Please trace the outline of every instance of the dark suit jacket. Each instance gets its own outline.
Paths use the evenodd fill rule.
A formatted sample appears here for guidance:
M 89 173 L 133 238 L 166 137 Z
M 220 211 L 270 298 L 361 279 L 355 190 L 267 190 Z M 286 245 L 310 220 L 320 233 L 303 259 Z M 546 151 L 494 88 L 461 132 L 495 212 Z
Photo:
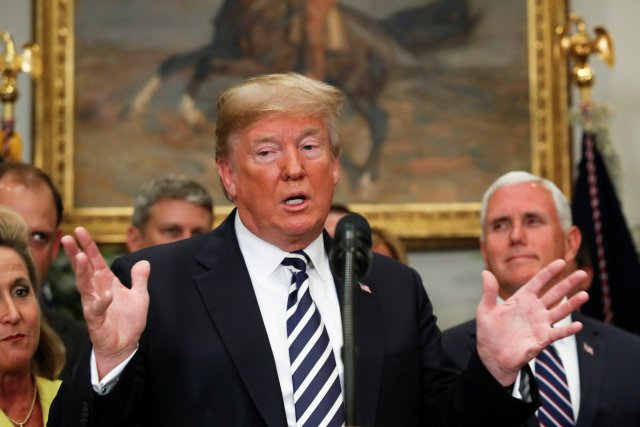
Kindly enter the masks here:
M 575 312 L 572 319 L 582 322 L 584 327 L 576 336 L 580 377 L 580 405 L 578 417 L 576 427 L 611 427 L 640 426 L 640 337 Z M 461 367 L 466 366 L 476 348 L 476 321 L 472 320 L 447 330 L 442 333 L 442 343 L 445 350 Z M 534 416 L 523 425 L 534 427 L 538 425 Z
M 45 306 L 43 303 L 41 306 L 43 315 L 49 324 L 62 340 L 65 347 L 65 365 L 62 372 L 62 377 L 71 370 L 90 343 L 89 335 L 85 323 L 70 318 L 52 308 Z
M 286 420 L 282 396 L 274 360 L 249 275 L 236 238 L 233 212 L 222 225 L 210 233 L 172 244 L 155 247 L 118 259 L 111 268 L 127 283 L 131 266 L 142 258 L 151 262 L 150 301 L 147 325 L 136 354 L 123 373 L 114 389 L 107 396 L 98 396 L 91 390 L 88 354 L 64 382 L 50 412 L 49 426 L 93 425 L 124 426 L 128 425 L 175 426 L 179 425 L 212 426 L 286 426 Z M 370 294 L 357 289 L 354 296 L 354 328 L 359 357 L 356 363 L 356 422 L 362 426 L 462 425 L 513 425 L 515 420 L 525 420 L 535 409 L 535 405 L 516 400 L 491 377 L 476 355 L 462 376 L 441 349 L 439 331 L 420 278 L 415 271 L 385 257 L 374 255 L 371 273 L 361 281 L 371 288 Z M 330 240 L 325 234 L 325 243 L 329 248 Z

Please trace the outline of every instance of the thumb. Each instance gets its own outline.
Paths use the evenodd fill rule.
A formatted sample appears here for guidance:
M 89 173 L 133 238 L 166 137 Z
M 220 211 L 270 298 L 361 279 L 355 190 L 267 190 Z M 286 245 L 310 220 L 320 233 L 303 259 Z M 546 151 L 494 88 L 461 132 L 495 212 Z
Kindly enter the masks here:
M 132 289 L 135 289 L 137 291 L 147 291 L 147 286 L 148 280 L 150 273 L 150 264 L 147 260 L 143 260 L 138 262 L 133 266 L 131 271 Z
M 483 293 L 477 310 L 478 314 L 484 312 L 489 311 L 496 306 L 497 302 L 498 288 L 499 288 L 497 280 L 493 274 L 486 270 L 482 272 Z

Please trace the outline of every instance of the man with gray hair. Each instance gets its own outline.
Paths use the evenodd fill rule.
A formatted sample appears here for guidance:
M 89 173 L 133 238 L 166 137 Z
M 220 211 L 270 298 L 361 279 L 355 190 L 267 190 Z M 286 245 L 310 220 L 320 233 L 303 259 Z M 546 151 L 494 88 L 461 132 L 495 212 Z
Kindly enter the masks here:
M 535 417 L 531 417 L 524 425 L 531 426 L 636 426 L 640 425 L 640 388 L 636 380 L 640 377 L 640 338 L 624 331 L 575 312 L 554 324 L 556 328 L 577 320 L 583 324 L 583 329 L 575 335 L 557 341 L 529 362 L 539 386 L 542 404 Z M 511 296 L 553 259 L 561 258 L 568 262 L 564 272 L 540 292 L 545 292 L 576 268 L 571 265 L 580 246 L 581 236 L 579 229 L 572 225 L 571 209 L 565 197 L 554 183 L 529 173 L 517 171 L 504 174 L 490 186 L 483 198 L 481 213 L 482 234 L 480 245 L 486 268 L 496 276 L 499 286 L 498 301 L 508 303 Z M 476 321 L 472 320 L 445 331 L 442 338 L 444 350 L 462 367 L 466 366 L 476 346 Z M 548 380 L 544 374 L 548 361 L 544 355 L 548 350 L 553 356 L 556 378 L 562 378 L 563 387 Z M 563 395 L 564 404 L 554 402 L 553 396 Z
M 130 252 L 147 247 L 176 241 L 210 231 L 213 223 L 213 201 L 211 196 L 203 186 L 194 180 L 182 175 L 169 174 L 152 180 L 145 184 L 135 201 L 131 227 L 127 230 L 126 241 L 127 246 Z

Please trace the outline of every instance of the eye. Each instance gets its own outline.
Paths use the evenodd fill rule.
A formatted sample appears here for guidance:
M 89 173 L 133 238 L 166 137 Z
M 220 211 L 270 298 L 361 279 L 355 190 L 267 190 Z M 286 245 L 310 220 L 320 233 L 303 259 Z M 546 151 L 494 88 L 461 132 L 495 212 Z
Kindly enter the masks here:
M 321 155 L 323 146 L 321 143 L 319 143 L 315 137 L 311 137 L 304 140 L 299 147 L 299 149 L 303 155 L 309 158 L 315 158 Z
M 255 153 L 255 157 L 259 163 L 263 163 L 272 161 L 276 159 L 280 152 L 279 148 L 274 144 L 259 144 L 256 148 Z
M 172 237 L 177 237 L 181 235 L 182 231 L 180 227 L 176 226 L 172 226 L 162 229 L 162 233 L 165 235 Z
M 12 295 L 19 298 L 25 298 L 30 295 L 31 291 L 30 287 L 26 285 L 18 285 L 14 287 L 12 291 Z
M 41 231 L 33 231 L 30 236 L 31 244 L 36 247 L 43 247 L 47 245 L 51 242 L 52 238 L 52 233 L 45 232 Z
M 538 216 L 528 216 L 525 220 L 526 225 L 535 226 L 544 224 L 544 219 Z
M 491 223 L 491 227 L 489 228 L 493 231 L 497 231 L 498 232 L 507 230 L 509 226 L 509 222 L 506 220 L 499 220 Z

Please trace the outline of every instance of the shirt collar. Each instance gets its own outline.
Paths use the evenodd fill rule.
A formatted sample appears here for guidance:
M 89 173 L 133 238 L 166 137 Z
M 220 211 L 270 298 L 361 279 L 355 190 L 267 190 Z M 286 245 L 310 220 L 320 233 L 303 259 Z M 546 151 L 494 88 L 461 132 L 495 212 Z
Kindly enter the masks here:
M 256 283 L 261 283 L 269 277 L 281 263 L 288 253 L 273 245 L 263 240 L 251 232 L 242 222 L 239 215 L 236 213 L 234 222 L 237 239 L 251 278 Z M 328 281 L 332 279 L 327 256 L 325 250 L 322 232 L 309 246 L 303 249 L 307 254 L 311 260 L 312 268 L 315 268 L 323 280 Z

